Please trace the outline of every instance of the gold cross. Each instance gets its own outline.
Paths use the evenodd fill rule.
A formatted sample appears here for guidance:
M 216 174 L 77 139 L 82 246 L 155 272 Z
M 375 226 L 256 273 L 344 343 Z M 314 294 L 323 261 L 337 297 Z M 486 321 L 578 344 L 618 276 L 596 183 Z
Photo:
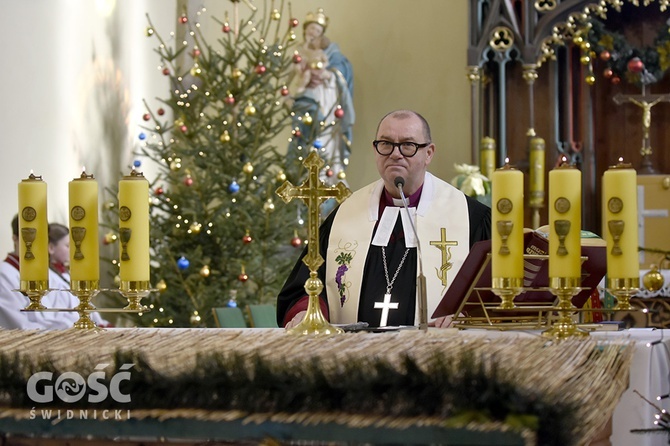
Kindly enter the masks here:
M 459 242 L 455 241 L 446 241 L 446 228 L 441 228 L 441 241 L 430 241 L 430 245 L 435 246 L 441 251 L 442 257 L 442 264 L 440 268 L 436 268 L 437 277 L 442 281 L 442 285 L 445 286 L 447 285 L 447 271 L 452 268 L 453 264 L 450 262 L 452 255 L 450 249 L 451 246 L 457 246 Z

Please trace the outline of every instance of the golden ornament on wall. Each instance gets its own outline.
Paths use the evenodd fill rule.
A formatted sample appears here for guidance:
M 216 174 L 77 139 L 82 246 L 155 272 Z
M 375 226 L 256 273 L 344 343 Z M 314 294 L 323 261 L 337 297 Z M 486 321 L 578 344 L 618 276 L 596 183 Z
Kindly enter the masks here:
M 644 288 L 652 292 L 660 290 L 664 285 L 664 278 L 658 269 L 657 265 L 651 265 L 651 270 L 644 274 L 643 278 L 643 282 Z
M 496 51 L 502 52 L 512 47 L 514 43 L 514 37 L 512 32 L 509 28 L 500 26 L 493 29 L 491 33 L 491 37 L 489 41 L 489 45 Z

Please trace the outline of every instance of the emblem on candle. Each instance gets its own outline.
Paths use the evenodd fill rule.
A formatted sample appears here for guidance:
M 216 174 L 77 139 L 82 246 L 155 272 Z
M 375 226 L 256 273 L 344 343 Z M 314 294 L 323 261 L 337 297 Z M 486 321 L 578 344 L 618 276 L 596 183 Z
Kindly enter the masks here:
M 512 231 L 514 225 L 512 221 L 506 220 L 498 220 L 496 224 L 498 232 L 501 237 L 501 245 L 498 251 L 500 255 L 510 255 L 510 250 L 508 246 L 508 239 Z
M 568 212 L 570 208 L 570 202 L 567 198 L 563 197 L 559 197 L 555 202 L 555 207 L 556 211 L 562 214 Z
M 32 251 L 32 245 L 35 240 L 37 231 L 35 228 L 21 228 L 22 240 L 23 238 L 26 250 L 24 257 L 27 260 L 31 260 L 35 258 L 35 257 Z
M 503 198 L 498 201 L 497 206 L 498 211 L 503 214 L 507 214 L 511 212 L 513 208 L 513 204 L 510 199 L 505 198 Z
M 624 231 L 625 226 L 625 222 L 622 220 L 608 220 L 608 228 L 612 237 L 612 247 L 610 253 L 614 256 L 619 256 L 623 254 L 620 244 L 621 237 Z
M 72 238 L 74 242 L 75 246 L 75 252 L 72 257 L 77 260 L 81 260 L 85 258 L 81 250 L 81 246 L 86 234 L 86 228 L 82 227 L 72 227 L 71 230 Z
M 22 216 L 25 221 L 29 222 L 33 221 L 36 217 L 37 214 L 35 209 L 32 207 L 30 207 L 29 206 L 24 208 L 22 212 Z
M 119 210 L 119 217 L 121 221 L 128 221 L 131 217 L 132 214 L 131 209 L 125 206 L 122 206 Z
M 613 197 L 608 200 L 608 209 L 613 213 L 617 214 L 622 211 L 623 207 L 623 201 L 618 197 Z
M 128 242 L 130 241 L 132 230 L 131 228 L 120 228 L 120 237 L 122 249 L 121 258 L 122 260 L 126 261 L 130 260 L 127 250 L 128 246 Z
M 558 236 L 559 244 L 556 254 L 560 256 L 564 256 L 568 254 L 568 251 L 565 245 L 565 240 L 570 230 L 571 222 L 567 220 L 554 220 L 554 228 Z
M 78 221 L 82 220 L 85 217 L 86 213 L 83 207 L 79 206 L 74 206 L 71 210 L 71 216 L 73 220 Z

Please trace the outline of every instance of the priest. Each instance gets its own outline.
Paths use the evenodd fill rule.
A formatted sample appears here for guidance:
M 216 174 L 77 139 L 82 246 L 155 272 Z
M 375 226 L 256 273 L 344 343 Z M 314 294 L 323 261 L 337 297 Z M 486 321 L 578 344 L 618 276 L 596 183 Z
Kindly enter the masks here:
M 470 248 L 475 242 L 490 238 L 490 209 L 427 171 L 436 149 L 431 137 L 429 124 L 420 114 L 409 110 L 396 110 L 384 116 L 378 126 L 373 146 L 380 179 L 356 192 L 330 214 L 320 227 L 319 238 L 320 255 L 326 260 L 317 273 L 325 286 L 320 299 L 323 314 L 334 324 L 365 322 L 372 327 L 417 325 L 419 318 L 417 300 L 417 276 L 422 264 L 426 280 L 428 316 L 432 314 L 467 256 Z M 277 319 L 280 326 L 293 327 L 302 320 L 307 309 L 308 297 L 304 287 L 310 271 L 300 258 L 278 296 Z M 451 316 L 431 320 L 429 325 L 444 327 L 450 324 Z M 403 195 L 408 201 L 408 210 L 403 207 Z

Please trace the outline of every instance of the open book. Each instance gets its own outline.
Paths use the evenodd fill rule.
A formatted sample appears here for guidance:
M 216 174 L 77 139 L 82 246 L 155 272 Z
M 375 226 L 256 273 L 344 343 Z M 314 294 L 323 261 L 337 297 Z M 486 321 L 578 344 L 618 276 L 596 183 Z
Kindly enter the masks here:
M 501 299 L 491 291 L 491 264 L 490 260 L 491 240 L 475 243 L 461 268 L 433 314 L 432 318 L 455 314 L 465 299 L 471 304 L 482 302 L 486 304 L 497 304 Z M 572 303 L 578 308 L 582 307 L 606 273 L 606 242 L 596 235 L 587 231 L 582 231 L 582 242 L 581 255 L 586 258 L 582 264 L 582 290 L 572 298 Z M 524 287 L 526 291 L 515 298 L 515 303 L 526 303 L 551 304 L 556 298 L 548 289 L 548 258 L 524 258 Z M 549 256 L 548 227 L 546 226 L 535 231 L 529 230 L 524 235 L 525 255 Z M 466 305 L 463 309 L 471 316 L 480 316 L 477 305 Z

